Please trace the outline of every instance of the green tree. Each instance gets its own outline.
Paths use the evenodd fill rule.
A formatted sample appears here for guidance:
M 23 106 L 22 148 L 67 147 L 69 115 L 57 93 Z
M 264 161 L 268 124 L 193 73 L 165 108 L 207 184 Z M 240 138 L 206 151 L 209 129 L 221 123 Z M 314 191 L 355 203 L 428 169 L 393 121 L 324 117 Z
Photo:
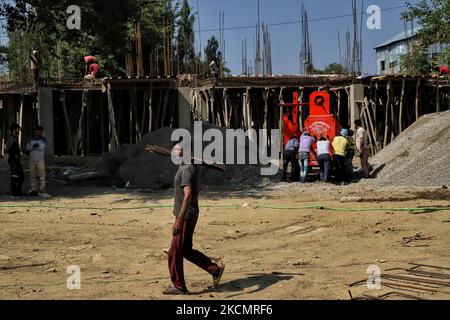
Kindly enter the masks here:
M 422 28 L 418 32 L 418 36 L 420 41 L 420 45 L 428 47 L 429 45 L 437 43 L 450 43 L 450 0 L 421 0 L 416 4 L 407 3 L 408 8 L 402 15 L 404 19 L 409 20 L 417 19 Z M 439 63 L 450 63 L 450 50 L 445 50 L 440 56 L 438 60 Z
M 400 66 L 402 74 L 413 75 L 429 75 L 431 71 L 432 67 L 431 61 L 430 61 L 428 53 L 428 49 L 422 45 L 418 44 L 414 44 L 410 51 L 401 55 L 400 56 Z
M 19 74 L 22 79 L 21 72 L 15 71 L 23 69 L 24 65 L 28 66 L 28 52 L 25 56 L 22 51 L 28 51 L 36 48 L 41 54 L 41 70 L 44 76 L 55 77 L 59 57 L 62 61 L 63 77 L 69 78 L 82 76 L 84 68 L 82 57 L 88 54 L 96 55 L 105 74 L 115 76 L 124 74 L 125 56 L 129 49 L 128 45 L 134 38 L 134 28 L 137 21 L 141 21 L 142 26 L 144 57 L 147 57 L 157 49 L 162 60 L 163 17 L 168 7 L 173 11 L 172 0 L 98 0 L 94 1 L 82 0 L 12 0 L 0 5 L 0 14 L 6 17 L 10 39 L 17 38 L 8 47 L 7 60 L 11 74 Z M 66 26 L 68 15 L 66 11 L 69 5 L 77 5 L 81 8 L 82 20 L 81 30 L 69 30 Z
M 219 45 L 218 41 L 214 35 L 209 39 L 208 38 L 207 44 L 204 51 L 205 55 L 205 62 L 209 64 L 210 63 L 214 60 L 217 62 L 218 57 L 218 53 Z
M 341 74 L 346 73 L 346 69 L 341 64 L 337 63 L 332 63 L 328 65 L 327 65 L 323 71 L 324 74 Z
M 179 73 L 195 73 L 195 63 L 194 59 L 195 55 L 195 49 L 194 45 L 195 41 L 194 27 L 195 19 L 195 15 L 192 14 L 190 6 L 188 0 L 183 0 L 181 8 L 178 14 L 179 16 L 177 23 L 178 28 L 176 40 L 176 50 L 179 70 Z

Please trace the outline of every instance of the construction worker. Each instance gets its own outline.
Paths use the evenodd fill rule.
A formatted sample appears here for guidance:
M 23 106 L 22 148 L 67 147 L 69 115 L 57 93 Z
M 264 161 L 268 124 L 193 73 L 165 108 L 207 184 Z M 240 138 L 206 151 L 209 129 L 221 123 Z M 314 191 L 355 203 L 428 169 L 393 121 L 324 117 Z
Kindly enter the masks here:
M 336 175 L 336 179 L 339 184 L 345 185 L 349 183 L 348 171 L 345 162 L 346 151 L 348 143 L 347 137 L 349 134 L 348 129 L 342 129 L 340 135 L 335 137 L 332 143 L 332 145 L 334 152 L 334 164 Z
M 317 158 L 320 168 L 320 178 L 321 182 L 326 183 L 328 182 L 329 178 L 329 172 L 331 161 L 330 148 L 331 144 L 327 136 L 321 136 L 318 141 L 317 144 Z
M 315 138 L 313 138 L 307 130 L 305 130 L 302 135 L 300 139 L 299 150 L 300 172 L 300 177 L 301 183 L 305 182 L 308 175 L 310 154 L 311 152 L 315 152 L 313 148 L 312 149 L 312 144 L 315 143 Z
M 297 157 L 299 145 L 299 141 L 297 136 L 292 136 L 285 146 L 284 155 L 283 168 L 282 181 L 286 183 L 287 169 L 289 164 L 291 164 L 291 170 L 290 181 L 298 181 L 299 175 L 299 164 L 297 160 Z
M 356 150 L 356 143 L 354 137 L 355 133 L 353 130 L 349 130 L 349 134 L 347 138 L 348 143 L 346 153 L 346 164 L 348 171 L 348 176 L 350 180 L 352 179 L 353 175 L 353 160 L 355 156 Z
M 356 149 L 359 155 L 361 162 L 361 167 L 363 178 L 368 179 L 370 178 L 370 172 L 368 160 L 370 151 L 368 145 L 368 138 L 366 130 L 362 126 L 362 121 L 359 119 L 354 122 L 357 131 L 356 134 Z
M 436 66 L 433 70 L 438 73 L 436 74 L 440 77 L 448 77 L 450 74 L 450 70 L 447 66 L 443 65 L 441 66 Z
M 185 259 L 191 262 L 207 272 L 212 276 L 214 288 L 217 288 L 221 279 L 225 266 L 214 263 L 206 256 L 202 253 L 193 249 L 193 234 L 198 220 L 199 212 L 198 202 L 199 188 L 199 174 L 198 169 L 194 164 L 181 163 L 174 179 L 174 185 L 175 199 L 173 212 L 176 218 L 172 230 L 172 240 L 170 248 L 168 252 L 168 262 L 171 279 L 173 285 L 164 290 L 162 294 L 173 295 L 180 295 L 188 293 L 185 281 L 183 263 Z M 173 158 L 183 159 L 183 148 L 181 144 L 176 144 L 172 151 Z
M 21 162 L 21 149 L 19 143 L 19 136 L 21 128 L 18 124 L 13 124 L 10 128 L 10 132 L 6 140 L 6 151 L 9 155 L 8 162 L 10 166 L 11 180 L 11 198 L 16 199 L 23 197 L 22 190 L 22 186 L 24 182 L 24 175 L 23 168 Z
M 30 69 L 33 79 L 33 84 L 35 89 L 38 87 L 39 83 L 39 62 L 38 51 L 34 50 L 30 56 Z
M 100 69 L 97 58 L 94 56 L 86 56 L 83 58 L 86 65 L 85 79 L 94 79 L 99 75 Z
M 40 126 L 35 129 L 35 135 L 27 144 L 26 149 L 29 153 L 29 166 L 31 178 L 31 189 L 29 192 L 30 196 L 42 195 L 46 195 L 45 188 L 45 149 L 47 145 L 47 139 L 43 135 L 44 128 Z
M 215 60 L 214 58 L 210 64 L 210 67 L 211 77 L 214 82 L 217 78 L 219 71 L 219 69 Z

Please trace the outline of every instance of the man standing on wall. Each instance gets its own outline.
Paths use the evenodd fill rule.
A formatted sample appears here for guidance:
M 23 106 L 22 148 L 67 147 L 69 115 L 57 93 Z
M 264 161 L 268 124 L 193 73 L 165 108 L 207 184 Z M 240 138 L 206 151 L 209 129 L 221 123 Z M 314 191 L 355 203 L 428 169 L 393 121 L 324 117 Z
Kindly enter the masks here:
M 10 128 L 10 133 L 7 138 L 6 142 L 6 146 L 5 151 L 9 154 L 8 162 L 10 166 L 11 178 L 11 198 L 17 199 L 23 196 L 22 191 L 22 186 L 24 182 L 24 175 L 23 168 L 21 162 L 21 149 L 19 143 L 19 136 L 21 128 L 18 124 L 13 124 Z
M 39 84 L 39 76 L 40 72 L 39 67 L 39 62 L 38 51 L 34 50 L 30 56 L 30 69 L 33 79 L 34 90 L 35 88 L 36 90 Z
M 185 283 L 183 261 L 186 259 L 212 275 L 214 288 L 217 288 L 223 273 L 225 266 L 214 263 L 202 253 L 193 249 L 193 236 L 199 213 L 198 201 L 199 189 L 199 183 L 198 170 L 195 165 L 181 162 L 180 166 L 174 180 L 174 190 L 175 194 L 174 213 L 176 220 L 171 231 L 173 236 L 170 248 L 168 252 L 168 265 L 173 287 L 169 287 L 163 291 L 163 294 L 172 295 L 186 294 L 188 291 Z M 178 159 L 182 159 L 183 155 L 183 148 L 180 144 L 176 144 L 172 151 L 173 156 Z
M 359 119 L 354 122 L 357 131 L 356 134 L 356 148 L 359 154 L 359 155 L 361 162 L 361 169 L 363 174 L 363 178 L 369 179 L 370 177 L 369 167 L 368 160 L 369 156 L 368 139 L 366 130 L 362 127 L 362 121 Z

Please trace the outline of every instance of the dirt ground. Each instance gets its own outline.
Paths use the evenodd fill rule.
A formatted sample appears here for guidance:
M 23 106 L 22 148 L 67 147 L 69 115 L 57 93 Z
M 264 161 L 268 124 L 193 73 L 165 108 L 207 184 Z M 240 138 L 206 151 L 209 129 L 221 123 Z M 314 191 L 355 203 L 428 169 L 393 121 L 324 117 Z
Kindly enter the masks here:
M 381 290 L 368 290 L 364 284 L 350 288 L 348 284 L 367 279 L 367 268 L 372 265 L 378 265 L 382 273 L 410 275 L 401 270 L 385 270 L 400 268 L 411 268 L 410 262 L 450 268 L 450 223 L 443 222 L 450 219 L 450 211 L 394 211 L 397 208 L 438 207 L 450 206 L 450 194 L 449 190 L 425 189 L 391 189 L 383 191 L 358 191 L 355 185 L 342 189 L 315 183 L 297 187 L 298 193 L 284 192 L 288 185 L 268 186 L 260 189 L 233 191 L 207 189 L 203 191 L 200 198 L 201 214 L 194 240 L 194 246 L 213 258 L 226 264 L 226 268 L 219 291 L 211 290 L 211 276 L 189 263 L 185 263 L 186 281 L 191 294 L 177 299 L 350 299 L 349 289 L 354 297 L 364 294 L 375 296 L 394 291 L 429 299 L 450 299 L 450 288 L 441 285 L 417 284 L 421 289 L 382 286 Z M 172 216 L 172 195 L 170 190 L 159 194 L 142 191 L 131 191 L 111 189 L 51 186 L 52 200 L 35 199 L 11 200 L 6 196 L 0 196 L 0 299 L 167 299 L 160 293 L 169 283 L 166 254 L 162 251 L 170 244 Z M 67 267 L 75 264 L 81 268 L 81 290 L 69 290 L 66 285 Z M 371 199 L 356 199 L 341 203 L 343 196 L 365 196 L 369 194 Z M 450 274 L 448 270 L 427 269 L 431 271 Z M 352 209 L 351 211 L 334 211 L 339 208 Z M 403 239 L 420 234 L 415 240 Z M 320 207 L 305 208 L 312 204 Z M 16 207 L 3 207 L 10 204 Z

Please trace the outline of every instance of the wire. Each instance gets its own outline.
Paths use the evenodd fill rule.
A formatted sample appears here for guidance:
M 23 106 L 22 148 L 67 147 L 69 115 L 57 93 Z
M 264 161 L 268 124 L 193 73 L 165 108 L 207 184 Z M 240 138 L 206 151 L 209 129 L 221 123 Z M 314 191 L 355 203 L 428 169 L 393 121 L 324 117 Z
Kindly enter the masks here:
M 258 205 L 253 208 L 256 209 L 263 208 L 267 209 L 280 210 L 294 210 L 315 209 L 345 212 L 362 212 L 385 211 L 407 212 L 416 211 L 438 212 L 439 211 L 450 211 L 450 207 L 427 207 L 405 208 L 336 208 L 323 206 L 319 204 L 311 205 L 297 207 L 268 205 Z M 120 207 L 110 208 L 104 207 L 100 208 L 92 207 L 81 207 L 61 206 L 39 205 L 25 205 L 1 204 L 0 208 L 34 208 L 80 210 L 112 211 L 119 211 L 124 210 L 129 211 L 151 209 L 155 209 L 172 208 L 172 205 L 152 205 L 132 207 Z M 242 208 L 242 205 L 233 204 L 231 205 L 208 205 L 198 206 L 201 208 L 236 209 Z
M 345 15 L 340 15 L 324 17 L 312 19 L 309 19 L 309 22 L 316 22 L 337 19 L 342 18 L 351 17 L 354 15 L 352 14 L 343 14 Z M 269 27 L 272 26 L 280 26 L 297 24 L 301 24 L 301 20 L 296 20 L 298 21 L 284 22 L 267 24 L 265 25 Z M 250 26 L 230 27 L 229 27 L 222 30 L 231 31 L 236 30 L 251 29 L 255 29 L 255 25 Z M 381 9 L 381 12 L 383 12 L 406 8 L 408 6 L 396 6 L 398 7 L 394 7 L 383 9 Z M 219 31 L 222 29 L 204 29 L 199 31 L 195 31 L 196 33 L 201 32 L 212 32 Z M 368 13 L 362 12 L 358 13 L 362 15 L 363 15 Z
M 83 210 L 106 211 L 116 211 L 125 210 L 129 211 L 150 209 L 154 209 L 173 208 L 173 205 L 153 205 L 133 207 L 120 207 L 110 208 L 104 207 L 100 208 L 92 207 L 80 207 L 62 206 L 40 205 L 23 205 L 5 204 L 1 204 L 0 208 L 33 208 L 56 209 L 79 210 Z M 241 208 L 241 205 L 204 205 L 198 207 L 203 208 L 225 208 L 234 209 Z

